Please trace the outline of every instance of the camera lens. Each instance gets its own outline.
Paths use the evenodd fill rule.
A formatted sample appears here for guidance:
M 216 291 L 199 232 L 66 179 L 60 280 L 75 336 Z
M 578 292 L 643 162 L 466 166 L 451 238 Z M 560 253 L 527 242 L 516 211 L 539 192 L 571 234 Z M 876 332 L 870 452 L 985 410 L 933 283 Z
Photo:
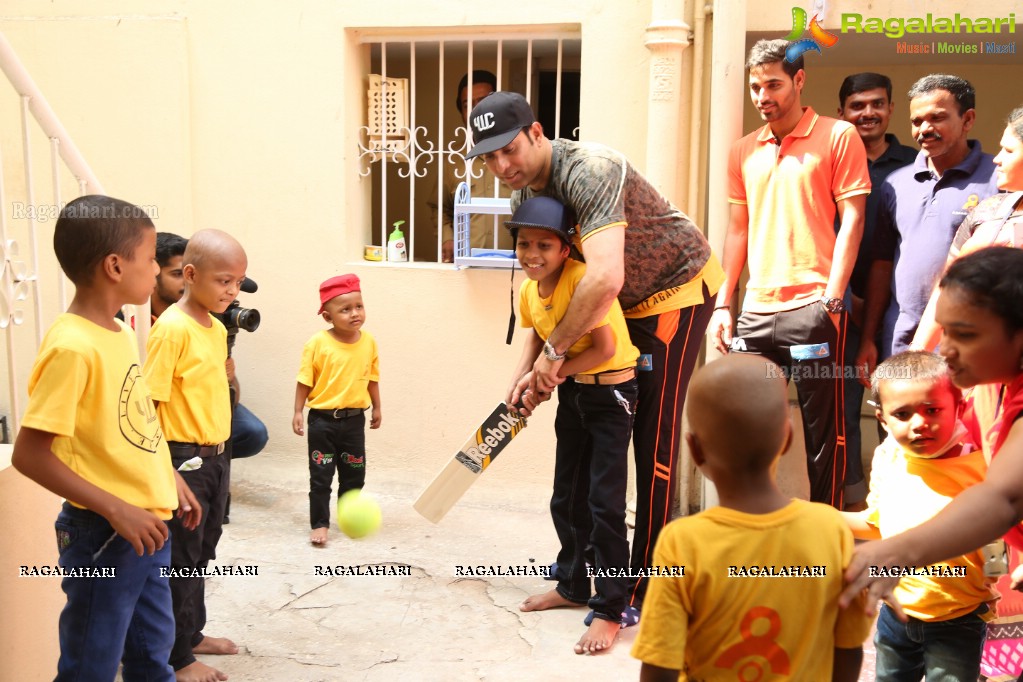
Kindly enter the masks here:
M 239 308 L 236 312 L 236 321 L 239 328 L 249 332 L 254 332 L 260 326 L 260 314 L 258 310 L 254 309 Z

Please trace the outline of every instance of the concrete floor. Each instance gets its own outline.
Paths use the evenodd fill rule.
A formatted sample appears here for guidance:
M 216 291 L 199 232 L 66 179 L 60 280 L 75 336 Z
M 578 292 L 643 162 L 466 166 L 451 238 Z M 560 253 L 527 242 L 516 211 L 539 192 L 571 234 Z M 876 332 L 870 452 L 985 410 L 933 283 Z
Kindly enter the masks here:
M 381 464 L 370 469 L 366 490 L 378 496 L 385 521 L 377 535 L 353 541 L 332 530 L 328 548 L 318 549 L 308 543 L 307 475 L 304 460 L 292 461 L 265 453 L 234 463 L 231 520 L 220 543 L 218 565 L 258 566 L 258 574 L 212 578 L 207 581 L 208 635 L 231 637 L 242 649 L 238 656 L 201 657 L 237 680 L 342 681 L 430 680 L 637 680 L 640 663 L 628 655 L 636 630 L 625 630 L 610 654 L 593 657 L 576 656 L 571 648 L 583 631 L 584 608 L 522 614 L 516 606 L 530 593 L 547 590 L 554 584 L 537 577 L 457 577 L 456 566 L 544 566 L 555 557 L 558 547 L 546 507 L 550 489 L 542 484 L 509 491 L 498 477 L 483 481 L 437 526 L 421 518 L 410 505 L 426 481 L 411 481 L 400 469 Z M 369 564 L 409 566 L 410 576 L 315 576 L 316 566 L 354 566 Z
M 307 472 L 304 459 L 268 453 L 234 463 L 231 520 L 219 545 L 217 565 L 255 566 L 259 575 L 223 576 L 207 580 L 208 635 L 231 637 L 242 649 L 238 656 L 200 657 L 240 681 L 378 681 L 404 679 L 428 681 L 574 680 L 603 681 L 638 680 L 640 663 L 629 655 L 636 629 L 625 629 L 610 654 L 588 657 L 575 655 L 571 648 L 583 631 L 584 608 L 522 614 L 517 607 L 524 597 L 554 585 L 537 577 L 457 577 L 456 566 L 545 566 L 556 556 L 558 545 L 548 514 L 549 480 L 512 481 L 499 470 L 490 470 L 438 526 L 422 519 L 410 505 L 428 480 L 413 480 L 401 462 L 378 456 L 369 469 L 366 489 L 380 500 L 384 521 L 380 532 L 368 538 L 353 541 L 332 528 L 329 546 L 321 550 L 308 544 Z M 409 576 L 316 576 L 317 567 L 362 565 L 408 566 Z M 782 461 L 778 480 L 791 495 L 805 495 L 805 463 L 791 452 Z M 873 680 L 873 644 L 867 641 L 863 680 Z

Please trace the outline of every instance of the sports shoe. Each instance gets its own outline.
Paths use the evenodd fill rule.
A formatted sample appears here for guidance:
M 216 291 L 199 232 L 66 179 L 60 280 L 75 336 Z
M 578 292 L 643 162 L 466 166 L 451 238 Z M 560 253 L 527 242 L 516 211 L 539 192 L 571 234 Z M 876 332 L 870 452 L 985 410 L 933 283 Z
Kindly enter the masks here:
M 639 624 L 641 610 L 633 606 L 627 606 L 623 611 L 621 617 L 621 627 L 622 629 L 634 626 Z M 584 619 L 584 625 L 590 626 L 595 616 L 594 610 L 590 610 Z

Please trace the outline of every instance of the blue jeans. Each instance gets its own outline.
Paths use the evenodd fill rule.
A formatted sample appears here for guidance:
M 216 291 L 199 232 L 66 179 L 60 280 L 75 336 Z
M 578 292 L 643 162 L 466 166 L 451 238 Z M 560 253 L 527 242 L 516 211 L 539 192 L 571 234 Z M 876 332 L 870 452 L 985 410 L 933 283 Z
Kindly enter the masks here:
M 139 557 L 129 543 L 115 532 L 106 519 L 94 512 L 77 508 L 65 502 L 55 524 L 59 554 L 59 565 L 64 568 L 112 568 L 116 577 L 65 577 L 60 585 L 68 598 L 59 618 L 60 656 L 56 681 L 109 682 L 115 678 L 119 664 L 123 663 L 123 679 L 128 682 L 137 680 L 175 682 L 174 672 L 168 662 L 174 638 L 174 622 L 168 578 L 160 576 L 160 569 L 170 564 L 170 539 L 155 554 Z
M 267 428 L 261 420 L 243 405 L 239 403 L 233 410 L 231 430 L 231 445 L 232 449 L 231 456 L 232 460 L 249 457 L 259 453 L 265 446 L 268 440 Z
M 925 622 L 911 617 L 906 624 L 901 623 L 887 605 L 883 606 L 879 614 L 875 639 L 876 651 L 876 681 L 881 682 L 919 682 L 923 675 L 927 682 L 975 682 L 979 676 L 981 658 L 987 627 L 980 616 L 988 611 L 987 605 L 983 604 L 974 611 L 955 619 L 937 622 Z
M 553 495 L 550 504 L 553 523 L 561 544 L 557 560 L 557 591 L 563 597 L 575 603 L 588 602 L 596 617 L 618 622 L 625 607 L 628 588 L 629 547 L 626 534 L 625 505 L 627 483 L 628 451 L 638 394 L 637 381 L 633 379 L 617 385 L 582 385 L 568 378 L 558 389 L 559 401 L 555 424 L 557 440 Z M 612 568 L 619 574 L 615 576 L 602 575 L 594 578 L 595 595 L 591 599 L 590 579 L 586 571 L 585 552 L 588 543 L 593 545 L 597 570 Z

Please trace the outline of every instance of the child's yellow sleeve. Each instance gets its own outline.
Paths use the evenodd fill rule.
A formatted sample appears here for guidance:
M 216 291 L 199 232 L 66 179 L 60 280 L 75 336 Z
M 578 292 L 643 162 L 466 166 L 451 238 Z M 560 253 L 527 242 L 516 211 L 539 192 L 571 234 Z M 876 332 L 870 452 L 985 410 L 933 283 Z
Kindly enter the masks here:
M 866 592 L 864 591 L 845 609 L 839 609 L 835 627 L 835 647 L 848 649 L 861 647 L 863 643 L 869 635 L 874 618 L 865 613 L 866 603 Z M 850 529 L 842 522 L 841 529 L 842 555 L 842 573 L 847 568 L 851 560 L 854 546 L 854 540 Z M 840 581 L 839 590 L 843 587 Z
M 675 670 L 683 670 L 685 663 L 685 652 L 692 604 L 684 577 L 661 577 L 649 577 L 649 584 L 643 607 L 641 624 L 631 652 L 633 657 L 652 665 Z M 685 565 L 675 540 L 681 534 L 670 532 L 673 525 L 677 527 L 677 521 L 663 529 L 655 548 L 653 566 L 674 566 Z

